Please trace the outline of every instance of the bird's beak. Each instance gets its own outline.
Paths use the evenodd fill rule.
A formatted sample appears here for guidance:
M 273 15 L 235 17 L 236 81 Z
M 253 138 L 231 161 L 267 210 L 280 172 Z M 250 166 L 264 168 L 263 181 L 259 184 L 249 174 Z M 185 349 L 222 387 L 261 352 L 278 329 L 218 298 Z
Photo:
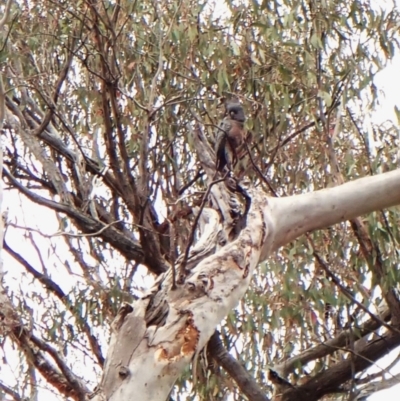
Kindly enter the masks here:
M 244 122 L 245 120 L 245 116 L 243 112 L 239 112 L 236 116 L 236 119 L 240 122 Z
M 235 113 L 235 111 L 231 111 L 230 113 L 230 117 L 235 120 L 239 122 L 244 122 L 245 120 L 245 116 L 243 111 L 239 111 Z

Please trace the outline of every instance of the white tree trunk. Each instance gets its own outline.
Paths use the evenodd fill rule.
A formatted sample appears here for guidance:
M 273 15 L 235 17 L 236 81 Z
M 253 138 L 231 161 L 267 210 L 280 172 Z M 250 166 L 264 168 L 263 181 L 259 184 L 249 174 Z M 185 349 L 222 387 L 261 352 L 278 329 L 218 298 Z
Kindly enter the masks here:
M 371 177 L 363 178 L 340 186 L 303 195 L 284 198 L 269 198 L 259 189 L 250 189 L 251 205 L 245 225 L 237 239 L 222 248 L 193 267 L 182 285 L 172 290 L 172 273 L 168 272 L 160 277 L 150 294 L 131 306 L 125 305 L 120 311 L 113 325 L 113 332 L 102 382 L 94 396 L 95 400 L 123 401 L 136 399 L 143 401 L 165 401 L 176 379 L 195 356 L 206 344 L 218 324 L 237 304 L 246 292 L 254 270 L 260 261 L 268 257 L 273 251 L 308 231 L 325 227 L 379 209 L 400 204 L 400 170 Z M 214 242 L 216 236 L 205 230 L 208 239 Z M 150 320 L 146 313 L 147 307 L 154 311 Z M 218 226 L 209 219 L 210 224 L 214 224 L 212 233 L 216 233 Z M 201 246 L 207 246 L 203 234 Z

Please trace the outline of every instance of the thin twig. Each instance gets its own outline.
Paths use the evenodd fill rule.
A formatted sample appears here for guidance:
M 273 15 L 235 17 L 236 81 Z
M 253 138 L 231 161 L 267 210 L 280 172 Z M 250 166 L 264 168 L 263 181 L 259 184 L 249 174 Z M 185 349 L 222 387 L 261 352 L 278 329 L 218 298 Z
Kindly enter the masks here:
M 0 134 L 3 127 L 4 120 L 6 115 L 6 108 L 5 93 L 4 89 L 2 73 L 0 71 Z M 2 279 L 3 269 L 3 262 L 1 258 L 1 252 L 3 247 L 4 231 L 4 222 L 2 217 L 0 214 L 0 280 Z M 5 8 L 3 17 L 0 21 L 0 32 L 4 26 L 7 22 L 9 16 L 11 5 L 12 0 L 8 0 Z M 0 138 L 0 173 L 3 169 L 3 156 L 2 141 Z M 0 181 L 0 209 L 3 202 L 3 191 L 2 184 Z
M 163 48 L 165 41 L 166 41 L 171 30 L 176 16 L 182 5 L 182 1 L 180 1 L 175 11 L 174 15 L 168 28 L 163 39 L 163 36 L 162 38 L 161 23 L 162 20 L 161 15 L 158 16 L 160 20 L 160 30 L 159 53 L 158 68 L 152 79 L 149 100 L 148 104 L 148 108 L 147 108 L 150 113 L 149 118 L 153 115 L 151 113 L 155 96 L 155 91 L 157 80 L 161 73 L 163 68 Z
M 271 151 L 272 155 L 269 159 L 269 160 L 266 167 L 266 171 L 270 170 L 269 169 L 272 165 L 274 159 L 279 149 L 283 147 L 293 139 L 300 134 L 304 132 L 308 129 L 314 127 L 317 123 L 321 121 L 320 117 L 317 117 L 315 121 L 309 123 L 301 127 L 288 136 Z M 326 116 L 329 112 L 330 113 L 340 105 L 340 101 L 331 106 L 329 110 L 324 113 Z
M 44 132 L 51 120 L 53 116 L 62 85 L 67 77 L 72 61 L 74 55 L 72 50 L 70 52 L 58 78 L 56 85 L 55 91 L 51 103 L 46 101 L 48 104 L 49 109 L 39 127 L 36 128 L 33 134 L 35 136 L 40 136 Z M 71 48 L 74 46 L 72 42 Z
M 6 47 L 10 36 L 12 31 L 13 26 L 15 22 L 18 18 L 18 14 L 17 13 L 11 21 L 10 26 L 8 30 L 2 46 L 0 50 L 0 54 L 3 52 Z
M 246 140 L 244 143 L 249 157 L 253 167 L 260 177 L 268 187 L 272 193 L 275 197 L 279 197 L 278 196 L 276 192 L 268 180 L 262 173 L 258 166 L 257 165 L 254 161 L 250 152 L 248 145 Z
M 204 172 L 200 170 L 198 170 L 194 177 L 180 188 L 178 191 L 178 195 L 182 195 L 186 190 L 187 189 L 191 186 L 200 178 L 204 175 Z
M 117 220 L 106 225 L 96 232 L 95 233 L 83 234 L 75 234 L 59 231 L 53 234 L 45 234 L 40 231 L 40 230 L 33 228 L 28 227 L 20 226 L 11 222 L 8 223 L 8 226 L 24 230 L 31 232 L 35 232 L 45 238 L 51 238 L 59 236 L 63 236 L 63 235 L 71 237 L 88 237 L 95 236 L 100 234 L 106 229 L 115 224 L 122 222 L 124 220 Z
M 354 298 L 350 291 L 345 288 L 341 283 L 339 279 L 331 272 L 327 264 L 319 255 L 316 251 L 312 239 L 308 236 L 307 236 L 312 248 L 314 256 L 327 275 L 330 277 L 333 282 L 342 292 L 345 296 L 353 302 L 359 307 L 373 319 L 381 325 L 385 326 L 389 330 L 397 334 L 400 334 L 400 330 L 397 329 L 388 324 L 371 312 L 360 302 Z
M 172 272 L 172 285 L 171 289 L 174 290 L 177 288 L 176 283 L 176 278 L 175 251 L 176 247 L 175 243 L 176 237 L 176 232 L 174 224 L 172 220 L 169 220 L 169 224 L 170 244 L 170 261 Z
M 361 130 L 356 121 L 349 107 L 346 107 L 346 112 L 355 128 L 363 143 L 367 154 L 369 171 L 372 176 L 373 172 L 371 165 L 371 160 L 370 150 L 365 138 L 361 131 Z
M 79 238 L 82 237 L 91 237 L 96 236 L 100 234 L 108 228 L 113 225 L 119 223 L 123 221 L 121 219 L 110 223 L 106 225 L 96 232 L 95 233 L 81 234 L 74 234 L 63 232 L 58 232 L 52 235 L 52 237 L 56 236 L 60 236 L 64 235 L 66 236 Z
M 2 76 L 1 72 L 0 75 L 0 131 L 2 130 L 5 116 L 5 94 Z

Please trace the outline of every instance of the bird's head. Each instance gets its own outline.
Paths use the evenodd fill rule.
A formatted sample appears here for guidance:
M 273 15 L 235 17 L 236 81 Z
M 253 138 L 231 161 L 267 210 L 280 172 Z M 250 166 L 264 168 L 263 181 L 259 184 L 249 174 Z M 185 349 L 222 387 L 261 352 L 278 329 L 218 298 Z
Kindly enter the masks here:
M 227 102 L 226 105 L 226 112 L 228 116 L 232 119 L 236 121 L 243 122 L 245 121 L 245 117 L 243 108 L 241 104 L 239 103 Z

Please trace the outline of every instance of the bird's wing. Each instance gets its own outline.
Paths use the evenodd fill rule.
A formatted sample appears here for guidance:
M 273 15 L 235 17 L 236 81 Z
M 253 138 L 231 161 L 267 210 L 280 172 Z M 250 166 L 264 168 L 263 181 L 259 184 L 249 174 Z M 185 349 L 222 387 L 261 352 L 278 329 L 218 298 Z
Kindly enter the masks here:
M 218 130 L 221 133 L 229 133 L 230 130 L 232 126 L 232 120 L 228 117 L 226 117 L 220 122 Z
M 216 153 L 217 153 L 219 149 L 223 148 L 225 145 L 227 136 L 232 125 L 229 119 L 225 118 L 226 119 L 221 120 L 218 126 L 215 131 L 215 146 L 214 148 Z
M 229 163 L 229 156 L 227 153 L 227 137 L 232 125 L 228 118 L 224 118 L 220 123 L 216 131 L 215 149 L 216 157 L 216 166 L 218 171 L 222 171 L 227 163 Z

